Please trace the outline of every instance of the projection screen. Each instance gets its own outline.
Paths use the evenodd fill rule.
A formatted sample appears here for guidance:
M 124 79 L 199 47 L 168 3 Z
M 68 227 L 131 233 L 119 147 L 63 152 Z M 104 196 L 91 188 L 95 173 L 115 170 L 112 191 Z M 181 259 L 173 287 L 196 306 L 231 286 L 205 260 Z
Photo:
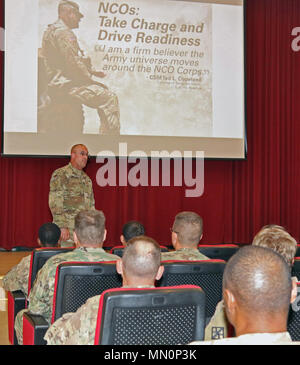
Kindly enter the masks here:
M 125 156 L 136 151 L 143 151 L 149 157 L 153 151 L 193 151 L 204 151 L 204 158 L 225 158 L 234 159 L 245 158 L 246 150 L 244 64 L 244 0 L 213 1 L 139 0 L 121 1 L 77 0 L 63 7 L 60 0 L 6 0 L 5 5 L 5 56 L 3 130 L 2 155 L 59 156 L 69 155 L 71 145 L 78 143 L 85 143 L 93 157 L 101 151 L 110 151 L 116 156 Z M 65 19 L 72 11 L 78 14 L 77 24 Z

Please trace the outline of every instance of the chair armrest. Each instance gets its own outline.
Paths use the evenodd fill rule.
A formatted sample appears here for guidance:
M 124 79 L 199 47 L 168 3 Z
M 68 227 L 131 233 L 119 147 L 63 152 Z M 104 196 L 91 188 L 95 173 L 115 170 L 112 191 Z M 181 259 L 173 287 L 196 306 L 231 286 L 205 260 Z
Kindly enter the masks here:
M 44 341 L 44 336 L 46 332 L 49 327 L 48 323 L 43 316 L 35 314 L 33 314 L 29 312 L 25 312 L 23 316 L 23 345 L 45 345 L 47 344 L 45 340 Z
M 11 292 L 7 292 L 8 306 L 8 330 L 9 342 L 12 344 L 18 344 L 16 334 L 14 328 L 14 324 L 15 318 L 19 311 L 26 308 L 26 298 L 23 292 L 19 290 Z

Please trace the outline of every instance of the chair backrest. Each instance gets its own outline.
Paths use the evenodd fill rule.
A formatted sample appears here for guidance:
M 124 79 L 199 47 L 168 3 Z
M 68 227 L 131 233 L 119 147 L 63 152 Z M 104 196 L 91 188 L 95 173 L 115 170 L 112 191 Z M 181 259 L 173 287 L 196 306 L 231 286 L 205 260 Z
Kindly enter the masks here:
M 214 314 L 216 306 L 222 298 L 222 286 L 223 274 L 226 263 L 224 260 L 213 260 L 191 261 L 171 261 L 162 261 L 162 265 L 164 265 L 164 272 L 161 279 L 158 281 L 157 285 L 161 287 L 183 285 L 196 285 L 201 287 L 204 291 L 206 295 L 206 318 L 209 319 Z
M 199 244 L 198 247 L 199 252 L 203 254 L 211 259 L 221 259 L 227 261 L 228 261 L 231 256 L 236 253 L 240 246 L 232 244 L 211 245 L 205 245 Z
M 89 298 L 100 294 L 104 291 L 111 288 L 117 288 L 122 286 L 122 279 L 116 270 L 116 261 L 103 261 L 101 262 L 68 262 L 58 265 L 56 273 L 53 302 L 52 323 L 59 318 L 65 313 L 70 312 L 74 312 L 88 300 Z
M 300 280 L 300 257 L 295 257 L 294 259 L 294 263 L 293 263 L 291 272 L 292 276 L 298 277 L 297 278 L 299 282 Z
M 116 290 L 108 290 L 103 293 L 100 298 L 95 338 L 95 344 L 110 345 L 171 345 L 186 344 L 197 339 L 202 341 L 204 337 L 205 319 L 205 295 L 202 289 L 196 286 L 175 286 L 177 287 L 159 288 L 146 288 L 132 289 L 124 288 Z
M 28 296 L 38 272 L 43 266 L 48 259 L 53 256 L 67 251 L 73 250 L 75 248 L 47 247 L 42 247 L 44 248 L 39 248 L 34 250 L 31 254 L 31 258 L 29 275 L 28 286 Z
M 297 285 L 298 291 L 296 300 L 290 305 L 290 308 L 288 318 L 287 330 L 289 333 L 293 341 L 300 341 L 300 282 L 298 282 Z
M 123 253 L 125 246 L 119 245 L 121 246 L 116 246 L 111 248 L 110 251 L 111 254 L 114 254 L 120 257 L 124 256 L 123 255 Z M 161 252 L 167 252 L 169 251 L 167 247 L 165 246 L 160 246 L 161 250 Z

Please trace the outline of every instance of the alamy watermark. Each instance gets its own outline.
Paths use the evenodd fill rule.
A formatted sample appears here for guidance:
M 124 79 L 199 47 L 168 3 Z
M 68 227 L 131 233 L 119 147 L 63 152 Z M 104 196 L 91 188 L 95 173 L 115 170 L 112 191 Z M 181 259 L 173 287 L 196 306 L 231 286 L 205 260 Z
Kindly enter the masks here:
M 167 151 L 151 151 L 149 156 L 143 151 L 134 151 L 128 154 L 127 143 L 119 143 L 119 149 L 118 156 L 128 156 L 126 157 L 119 157 L 118 171 L 117 168 L 117 163 L 115 154 L 109 150 L 99 152 L 95 162 L 103 164 L 98 170 L 96 176 L 97 184 L 102 187 L 107 186 L 168 186 L 172 185 L 171 178 L 173 178 L 173 186 L 185 186 L 189 188 L 185 190 L 185 197 L 200 197 L 204 191 L 204 151 L 196 151 L 194 155 L 192 151 L 184 151 L 183 154 L 179 151 L 174 151 L 170 153 Z M 173 160 L 174 167 L 173 172 L 173 176 L 171 176 L 171 160 Z M 130 164 L 135 164 L 130 168 L 128 168 Z
M 291 47 L 294 52 L 296 52 L 300 51 L 300 27 L 294 27 L 292 30 L 291 35 L 295 37 L 292 41 L 291 43 Z

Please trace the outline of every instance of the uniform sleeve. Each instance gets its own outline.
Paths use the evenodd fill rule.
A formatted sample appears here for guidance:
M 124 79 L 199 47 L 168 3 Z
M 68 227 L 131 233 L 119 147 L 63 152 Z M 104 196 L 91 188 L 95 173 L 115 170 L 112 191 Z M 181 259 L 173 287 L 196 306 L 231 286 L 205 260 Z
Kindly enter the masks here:
M 2 281 L 3 287 L 6 291 L 12 291 L 21 290 L 26 296 L 27 298 L 28 292 L 28 286 L 29 272 L 31 255 L 25 257 L 5 275 Z
M 88 66 L 83 60 L 79 54 L 80 50 L 77 39 L 74 33 L 70 30 L 68 31 L 64 30 L 63 32 L 60 32 L 57 38 L 57 41 L 60 51 L 64 58 L 68 66 L 69 70 L 76 75 L 76 78 L 80 78 L 89 82 L 90 82 L 92 76 L 91 71 Z
M 87 299 L 87 302 L 83 305 L 74 313 L 68 313 L 64 315 L 51 325 L 47 331 L 44 338 L 47 342 L 48 345 L 93 345 L 95 336 L 96 324 L 100 295 Z
M 50 325 L 51 320 L 52 308 L 52 303 L 54 290 L 55 274 L 57 265 L 62 261 L 57 261 L 55 257 L 48 259 L 45 264 L 39 271 L 36 278 L 33 286 L 28 297 L 29 303 L 28 307 L 29 311 L 35 314 L 39 314 L 43 316 L 47 321 Z
M 50 181 L 49 202 L 49 207 L 51 211 L 53 218 L 53 222 L 57 224 L 61 228 L 67 228 L 67 221 L 64 209 L 64 185 L 63 180 L 61 176 L 58 172 L 54 172 L 52 176 Z
M 95 202 L 93 188 L 91 180 L 90 181 L 90 185 L 89 200 L 90 209 L 95 209 Z
M 207 325 L 205 329 L 205 341 L 208 341 L 218 339 L 226 338 L 228 335 L 228 323 L 227 319 L 223 300 L 222 300 L 217 304 L 215 312 L 210 321 Z

